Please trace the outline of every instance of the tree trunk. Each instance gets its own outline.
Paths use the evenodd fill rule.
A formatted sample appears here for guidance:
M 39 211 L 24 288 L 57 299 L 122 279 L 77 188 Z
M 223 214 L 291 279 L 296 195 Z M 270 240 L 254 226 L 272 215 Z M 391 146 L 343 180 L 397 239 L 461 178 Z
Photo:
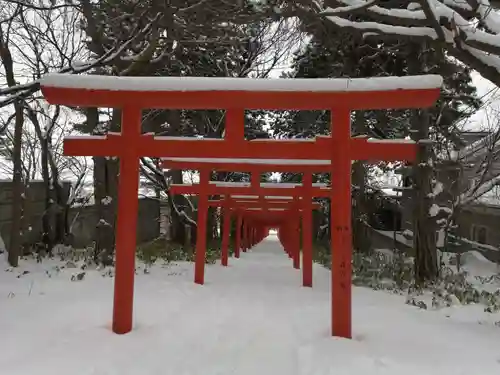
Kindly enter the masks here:
M 42 216 L 42 242 L 44 246 L 44 252 L 50 255 L 57 240 L 54 237 L 54 225 L 57 202 L 54 198 L 54 186 L 58 180 L 57 168 L 52 167 L 54 163 L 51 152 L 52 148 L 51 140 L 53 125 L 50 126 L 50 130 L 42 131 L 42 129 L 36 113 L 27 103 L 25 107 L 27 115 L 34 127 L 35 132 L 40 142 L 41 154 L 41 172 L 45 190 L 44 209 Z M 52 118 L 50 123 L 55 124 L 59 117 L 59 106 L 58 109 Z M 52 179 L 50 171 L 56 169 L 56 173 L 52 172 Z
M 13 170 L 12 189 L 13 193 L 12 210 L 12 223 L 8 253 L 8 260 L 11 266 L 17 267 L 19 258 L 21 254 L 22 236 L 23 204 L 23 197 L 24 189 L 23 185 L 22 156 L 22 138 L 24 122 L 24 117 L 23 104 L 19 99 L 14 102 L 15 114 L 15 125 L 13 147 Z M 15 78 L 13 61 L 11 52 L 8 45 L 8 38 L 4 38 L 2 26 L 0 24 L 0 57 L 5 73 L 5 78 L 9 87 L 13 87 L 17 84 Z
M 183 245 L 186 243 L 186 232 L 185 223 L 182 218 L 178 215 L 174 209 L 171 209 L 171 238 L 172 242 L 177 243 Z M 170 202 L 171 205 L 175 205 L 179 210 L 183 210 L 185 205 L 184 198 L 180 196 L 176 195 L 172 197 L 173 202 Z M 182 170 L 177 170 L 172 172 L 172 184 L 183 184 L 182 174 Z
M 100 157 L 94 157 L 94 188 L 95 204 L 98 221 L 96 225 L 96 260 L 104 265 L 112 265 L 115 245 L 115 224 L 116 216 L 117 178 L 119 170 L 117 159 L 113 160 Z
M 60 244 L 64 242 L 67 233 L 66 229 L 67 229 L 66 215 L 65 215 L 68 197 L 65 189 L 61 182 L 60 178 L 59 171 L 53 160 L 51 160 L 50 163 L 52 172 L 52 176 L 53 186 L 52 186 L 54 197 L 54 219 L 55 223 L 54 244 Z
M 207 220 L 206 233 L 207 243 L 211 243 L 213 240 L 217 238 L 216 231 L 217 233 L 217 225 L 216 208 L 214 207 L 209 207 L 207 211 Z
M 105 265 L 112 265 L 115 245 L 115 230 L 117 187 L 117 181 L 119 172 L 118 161 L 115 157 L 114 159 L 99 157 L 94 157 L 94 194 L 97 219 L 95 237 L 95 247 L 94 260 Z M 98 108 L 91 108 L 87 110 L 87 121 L 90 128 L 96 129 L 98 125 Z M 114 109 L 112 119 L 112 130 L 116 130 L 120 117 L 120 111 Z
M 13 148 L 13 172 L 12 187 L 13 191 L 12 212 L 12 224 L 10 236 L 10 242 L 8 260 L 11 266 L 16 267 L 18 266 L 18 261 L 21 254 L 22 238 L 22 229 L 24 198 L 23 173 L 22 172 L 22 154 L 21 150 L 22 144 L 22 136 L 24 121 L 24 116 L 22 104 L 16 101 L 15 106 L 15 126 Z
M 175 209 L 171 209 L 172 218 L 171 219 L 172 223 L 171 228 L 171 238 L 173 242 L 184 246 L 186 242 L 186 232 L 185 221 L 177 214 Z M 178 136 L 182 134 L 181 127 L 181 110 L 172 110 L 168 112 L 169 125 L 170 123 L 169 136 Z M 183 197 L 178 195 L 174 195 L 170 204 L 175 205 L 179 210 L 183 210 L 186 205 Z M 177 184 L 183 184 L 183 179 L 182 170 L 172 171 L 172 183 Z
M 48 141 L 47 136 L 40 138 L 41 146 L 41 160 L 42 168 L 41 166 L 42 176 L 45 187 L 44 212 L 42 216 L 42 241 L 44 245 L 46 253 L 50 253 L 52 250 L 54 245 L 53 236 L 53 232 L 51 222 L 51 211 L 52 205 L 51 188 L 49 168 L 48 153 Z
M 438 270 L 435 227 L 434 221 L 428 213 L 433 202 L 432 194 L 432 180 L 433 176 L 432 159 L 432 151 L 427 143 L 420 143 L 416 162 L 413 168 L 413 233 L 413 243 L 415 254 L 415 280 L 417 284 L 421 285 L 428 281 L 432 281 L 436 279 L 438 275 Z M 430 118 L 428 110 L 415 110 L 411 119 L 412 139 L 417 142 L 429 139 Z M 410 54 L 408 59 L 409 63 L 409 74 L 421 74 L 425 69 L 425 62 L 420 53 L 427 46 L 420 44 L 412 44 Z

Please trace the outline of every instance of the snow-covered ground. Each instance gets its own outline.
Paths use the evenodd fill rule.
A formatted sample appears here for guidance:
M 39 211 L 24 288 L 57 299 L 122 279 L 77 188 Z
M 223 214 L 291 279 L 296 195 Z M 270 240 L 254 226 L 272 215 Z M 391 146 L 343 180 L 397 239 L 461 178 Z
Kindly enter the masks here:
M 83 281 L 69 281 L 75 269 L 54 270 L 55 263 L 36 264 L 24 261 L 21 268 L 10 272 L 0 272 L 0 374 L 17 375 L 147 375 L 151 374 L 200 375 L 220 374 L 303 375 L 349 374 L 446 375 L 500 375 L 500 328 L 493 323 L 500 320 L 500 314 L 486 314 L 480 306 L 456 307 L 439 310 L 422 310 L 404 303 L 405 297 L 365 288 L 354 288 L 353 303 L 354 340 L 337 339 L 329 336 L 330 322 L 330 271 L 315 265 L 314 289 L 302 288 L 300 272 L 292 268 L 291 262 L 278 245 L 277 238 L 273 235 L 239 260 L 231 259 L 228 269 L 215 264 L 207 267 L 206 284 L 201 287 L 193 283 L 193 268 L 192 264 L 155 265 L 147 275 L 139 269 L 136 284 L 135 327 L 132 333 L 120 337 L 110 332 L 113 279 L 99 271 L 88 271 Z

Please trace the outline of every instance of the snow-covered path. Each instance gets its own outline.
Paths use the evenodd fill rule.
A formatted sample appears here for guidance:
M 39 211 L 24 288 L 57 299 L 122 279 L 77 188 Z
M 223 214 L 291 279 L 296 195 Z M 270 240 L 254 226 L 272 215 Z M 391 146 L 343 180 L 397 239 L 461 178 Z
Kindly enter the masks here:
M 97 271 L 88 273 L 85 281 L 70 283 L 69 274 L 62 272 L 48 279 L 38 264 L 30 274 L 17 278 L 11 273 L 0 273 L 0 374 L 19 375 L 130 375 L 142 374 L 208 375 L 215 374 L 261 375 L 392 374 L 487 375 L 500 373 L 500 329 L 487 320 L 483 325 L 477 323 L 478 310 L 472 307 L 432 311 L 425 311 L 405 305 L 403 297 L 361 288 L 354 288 L 353 324 L 355 336 L 353 340 L 334 339 L 329 336 L 330 320 L 329 271 L 315 265 L 314 289 L 301 288 L 301 272 L 294 269 L 273 236 L 238 260 L 230 258 L 230 267 L 226 268 L 216 265 L 207 267 L 206 284 L 201 287 L 193 283 L 192 264 L 184 264 L 153 267 L 150 274 L 139 273 L 136 284 L 134 332 L 118 337 L 109 330 L 112 307 L 113 279 L 101 276 Z

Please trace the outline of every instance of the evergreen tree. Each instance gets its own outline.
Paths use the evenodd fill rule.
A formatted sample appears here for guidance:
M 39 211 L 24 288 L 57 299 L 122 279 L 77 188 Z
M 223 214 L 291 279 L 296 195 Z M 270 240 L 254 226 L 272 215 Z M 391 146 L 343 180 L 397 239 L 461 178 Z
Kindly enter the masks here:
M 138 76 L 189 76 L 212 77 L 242 77 L 247 76 L 260 52 L 256 32 L 267 24 L 265 20 L 249 24 L 240 22 L 257 10 L 250 6 L 242 9 L 241 14 L 231 13 L 232 5 L 218 2 L 214 0 L 207 2 L 203 8 L 195 1 L 176 1 L 161 3 L 151 0 L 138 2 L 134 0 L 120 1 L 107 0 L 94 3 L 91 9 L 86 9 L 84 27 L 89 37 L 88 48 L 96 58 L 103 56 L 112 44 L 122 43 L 132 28 L 145 28 L 150 23 L 153 30 L 150 34 L 127 45 L 125 56 L 137 56 L 133 58 L 117 58 L 113 65 L 96 73 L 103 74 Z M 217 110 L 162 110 L 152 109 L 143 112 L 143 131 L 170 136 L 197 136 L 220 138 L 224 130 L 224 112 Z M 115 159 L 94 158 L 95 199 L 100 215 L 98 232 L 105 232 L 102 240 L 97 240 L 98 247 L 103 247 L 97 252 L 111 254 L 114 242 L 113 236 L 116 204 L 118 165 Z M 104 134 L 108 131 L 118 131 L 121 112 L 115 109 L 104 123 L 95 110 L 89 110 L 87 114 L 87 121 L 78 127 L 81 132 Z M 158 189 L 165 190 L 169 184 L 161 170 L 153 168 L 159 161 L 145 158 L 142 170 L 156 185 Z M 196 224 L 193 220 L 175 213 L 180 211 L 173 207 L 172 233 L 176 242 L 185 244 L 185 224 Z M 258 115 L 252 111 L 246 118 L 246 133 L 248 137 L 261 137 L 265 135 Z M 169 171 L 167 175 L 171 183 L 183 183 L 182 171 Z M 181 197 L 174 197 L 168 201 L 173 205 L 182 206 L 186 200 Z M 105 206 L 100 204 L 106 196 L 111 198 Z M 229 7 L 227 14 L 221 11 L 220 6 Z M 242 178 L 238 174 L 228 178 Z
M 440 147 L 450 147 L 459 141 L 459 131 L 454 124 L 473 108 L 478 108 L 480 104 L 470 78 L 470 70 L 455 60 L 447 58 L 440 50 L 431 46 L 423 47 L 410 42 L 403 43 L 393 42 L 377 43 L 359 39 L 354 35 L 342 32 L 325 22 L 320 25 L 305 27 L 305 31 L 311 35 L 311 39 L 305 50 L 297 52 L 293 62 L 293 69 L 286 76 L 301 78 L 358 78 L 384 76 L 404 76 L 409 74 L 408 66 L 412 57 L 411 50 L 416 48 L 419 52 L 419 59 L 425 59 L 426 63 L 417 74 L 440 74 L 445 79 L 441 97 L 434 107 L 428 111 L 430 129 L 429 136 Z M 411 122 L 416 112 L 407 110 L 367 111 L 353 112 L 352 123 L 352 135 L 366 134 L 376 138 L 401 138 L 413 135 Z M 330 111 L 287 111 L 275 121 L 273 128 L 274 134 L 281 137 L 311 137 L 330 133 Z M 362 163 L 358 162 L 353 165 L 353 194 L 356 203 L 353 208 L 353 233 L 354 247 L 359 250 L 366 250 L 369 244 L 364 233 L 367 221 L 365 185 L 369 171 Z M 282 179 L 288 181 L 299 181 L 301 177 L 293 174 L 283 174 Z M 330 176 L 324 175 L 317 177 L 328 180 Z M 386 163 L 379 163 L 379 167 L 387 168 Z

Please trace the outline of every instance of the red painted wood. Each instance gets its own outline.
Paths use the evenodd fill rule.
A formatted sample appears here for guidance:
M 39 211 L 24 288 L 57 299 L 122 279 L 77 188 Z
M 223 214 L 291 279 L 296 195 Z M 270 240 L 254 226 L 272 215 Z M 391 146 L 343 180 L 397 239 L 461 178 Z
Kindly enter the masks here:
M 293 218 L 292 222 L 291 241 L 291 246 L 293 246 L 293 267 L 296 269 L 300 269 L 301 248 L 300 229 L 300 213 L 299 215 L 300 206 L 298 197 L 295 197 L 293 202 L 294 206 Z
M 203 162 L 203 166 L 214 171 L 227 172 L 235 171 L 242 172 L 249 172 L 258 171 L 262 173 L 271 171 L 276 172 L 292 172 L 301 173 L 306 171 L 319 173 L 320 172 L 329 172 L 332 167 L 328 164 L 324 165 L 320 164 L 295 164 L 290 165 L 270 164 L 272 165 L 264 164 L 236 163 L 210 162 Z M 162 160 L 162 167 L 166 169 L 173 169 L 194 170 L 202 164 L 188 161 Z
M 247 200 L 241 201 L 232 199 L 230 203 L 231 208 L 236 208 L 236 207 L 248 209 L 249 208 L 259 208 L 263 210 L 267 210 L 271 208 L 286 209 L 291 208 L 294 204 L 294 202 L 283 200 L 275 200 L 262 203 L 257 200 Z M 208 205 L 212 207 L 221 207 L 225 205 L 225 202 L 222 200 L 209 200 Z M 321 206 L 317 203 L 310 203 L 310 204 L 308 209 L 317 209 Z M 303 206 L 296 208 L 294 209 L 302 211 L 304 209 Z
M 303 253 L 302 255 L 303 287 L 312 287 L 313 281 L 312 282 L 313 269 L 312 228 L 312 214 L 313 204 L 311 204 L 311 197 L 312 173 L 304 173 L 303 175 L 304 195 L 301 203 L 302 203 L 302 245 Z
M 252 187 L 224 186 L 218 186 L 214 184 L 210 184 L 207 188 L 207 193 L 210 195 L 257 195 L 263 194 L 267 196 L 302 196 L 301 187 L 264 188 L 254 189 Z M 169 187 L 170 194 L 198 194 L 200 190 L 199 184 L 192 185 L 173 185 Z M 331 193 L 329 188 L 312 187 L 311 191 L 312 197 L 329 197 Z
M 255 159 L 267 159 L 330 160 L 331 137 L 321 137 L 311 141 L 292 140 L 258 140 L 235 142 L 219 139 L 206 139 L 155 137 L 151 134 L 142 134 L 132 146 L 138 156 L 184 158 L 198 158 L 203 159 L 212 158 Z M 388 161 L 407 160 L 412 161 L 416 158 L 417 145 L 409 143 L 377 143 L 364 138 L 353 138 L 355 139 L 344 141 L 352 144 L 352 158 L 356 160 L 377 161 L 383 160 Z M 72 156 L 119 156 L 124 152 L 120 134 L 110 134 L 106 136 L 91 138 L 85 136 L 66 138 L 63 147 L 65 155 Z M 165 161 L 165 165 L 181 165 L 186 163 Z M 203 167 L 200 163 L 193 162 L 191 167 L 196 168 Z M 324 167 L 312 167 L 308 169 L 324 171 Z M 252 172 L 256 167 L 249 167 Z M 267 172 L 272 166 L 268 165 Z M 210 165 L 204 168 L 210 169 Z
M 206 237 L 206 233 L 208 210 L 208 196 L 206 190 L 208 186 L 210 174 L 208 170 L 202 170 L 200 173 L 200 191 L 197 210 L 198 210 L 197 227 L 196 249 L 195 260 L 195 283 L 202 285 L 204 284 L 206 249 L 207 244 Z
M 135 267 L 136 235 L 138 206 L 139 161 L 132 148 L 125 148 L 120 161 L 120 179 L 118 189 L 118 200 L 116 230 L 116 244 L 114 290 L 113 318 L 112 331 L 118 334 L 124 334 L 132 331 L 133 313 L 133 302 Z M 140 133 L 141 115 L 141 109 L 136 107 L 125 107 L 122 112 L 123 134 L 121 140 L 128 144 L 132 144 Z
M 352 160 L 377 161 L 416 160 L 417 146 L 413 144 L 392 144 L 372 142 L 362 138 L 350 139 L 350 111 L 360 109 L 415 108 L 432 106 L 439 96 L 440 89 L 355 92 L 199 91 L 123 91 L 43 87 L 42 91 L 48 103 L 85 107 L 110 107 L 123 109 L 122 132 L 98 139 L 86 137 L 64 139 L 64 154 L 70 156 L 120 156 L 120 174 L 116 237 L 116 272 L 113 317 L 113 330 L 117 333 L 127 333 L 132 327 L 134 268 L 136 237 L 138 175 L 139 157 L 263 159 L 298 159 L 312 162 L 301 165 L 280 165 L 250 166 L 238 164 L 214 163 L 210 165 L 164 162 L 165 167 L 204 168 L 199 186 L 171 187 L 171 193 L 198 194 L 198 236 L 195 261 L 195 283 L 204 284 L 204 273 L 208 195 L 258 195 L 262 192 L 255 179 L 252 187 L 220 187 L 208 184 L 208 170 L 247 171 L 257 174 L 268 171 L 317 172 L 331 171 L 333 189 L 307 188 L 266 188 L 264 194 L 304 197 L 308 204 L 304 207 L 291 205 L 283 212 L 270 211 L 268 205 L 259 200 L 261 211 L 254 211 L 237 204 L 231 208 L 237 218 L 237 230 L 235 256 L 239 258 L 239 251 L 256 244 L 261 237 L 259 229 L 268 226 L 279 228 L 279 238 L 285 249 L 293 257 L 298 242 L 289 229 L 297 229 L 298 218 L 302 210 L 304 238 L 310 238 L 308 227 L 311 197 L 331 197 L 332 255 L 332 335 L 351 338 L 351 206 L 350 177 Z M 244 109 L 332 109 L 332 136 L 304 142 L 295 140 L 244 141 Z M 225 139 L 196 140 L 155 137 L 146 134 L 140 135 L 141 110 L 148 108 L 201 109 L 227 109 Z M 304 260 L 303 283 L 308 285 L 311 280 L 309 246 Z M 329 165 L 315 166 L 311 160 L 331 160 Z
M 242 217 L 241 213 L 237 213 L 236 230 L 235 249 L 235 258 L 240 258 L 240 254 L 242 243 L 241 244 L 242 224 Z
M 227 198 L 225 203 L 224 210 L 223 227 L 222 231 L 223 231 L 221 255 L 221 264 L 224 266 L 228 266 L 229 248 L 230 237 L 231 221 L 231 210 L 229 198 Z
M 69 88 L 62 88 L 42 86 L 42 92 L 46 100 L 51 104 L 86 107 L 101 107 L 120 108 L 131 105 L 143 108 L 186 109 L 212 109 L 231 108 L 264 109 L 274 110 L 285 109 L 308 110 L 330 109 L 333 104 L 339 108 L 348 108 L 352 110 L 367 109 L 393 109 L 422 108 L 431 106 L 437 99 L 440 93 L 440 89 L 402 90 L 358 92 L 317 92 L 265 91 L 139 91 L 88 90 Z
M 351 339 L 351 243 L 352 239 L 351 226 L 351 143 L 343 141 L 350 138 L 350 110 L 345 110 L 332 112 L 332 118 L 334 125 L 332 129 L 332 171 L 332 175 L 331 208 L 330 224 L 331 228 L 331 248 L 332 260 L 331 266 L 332 288 L 332 335 Z

